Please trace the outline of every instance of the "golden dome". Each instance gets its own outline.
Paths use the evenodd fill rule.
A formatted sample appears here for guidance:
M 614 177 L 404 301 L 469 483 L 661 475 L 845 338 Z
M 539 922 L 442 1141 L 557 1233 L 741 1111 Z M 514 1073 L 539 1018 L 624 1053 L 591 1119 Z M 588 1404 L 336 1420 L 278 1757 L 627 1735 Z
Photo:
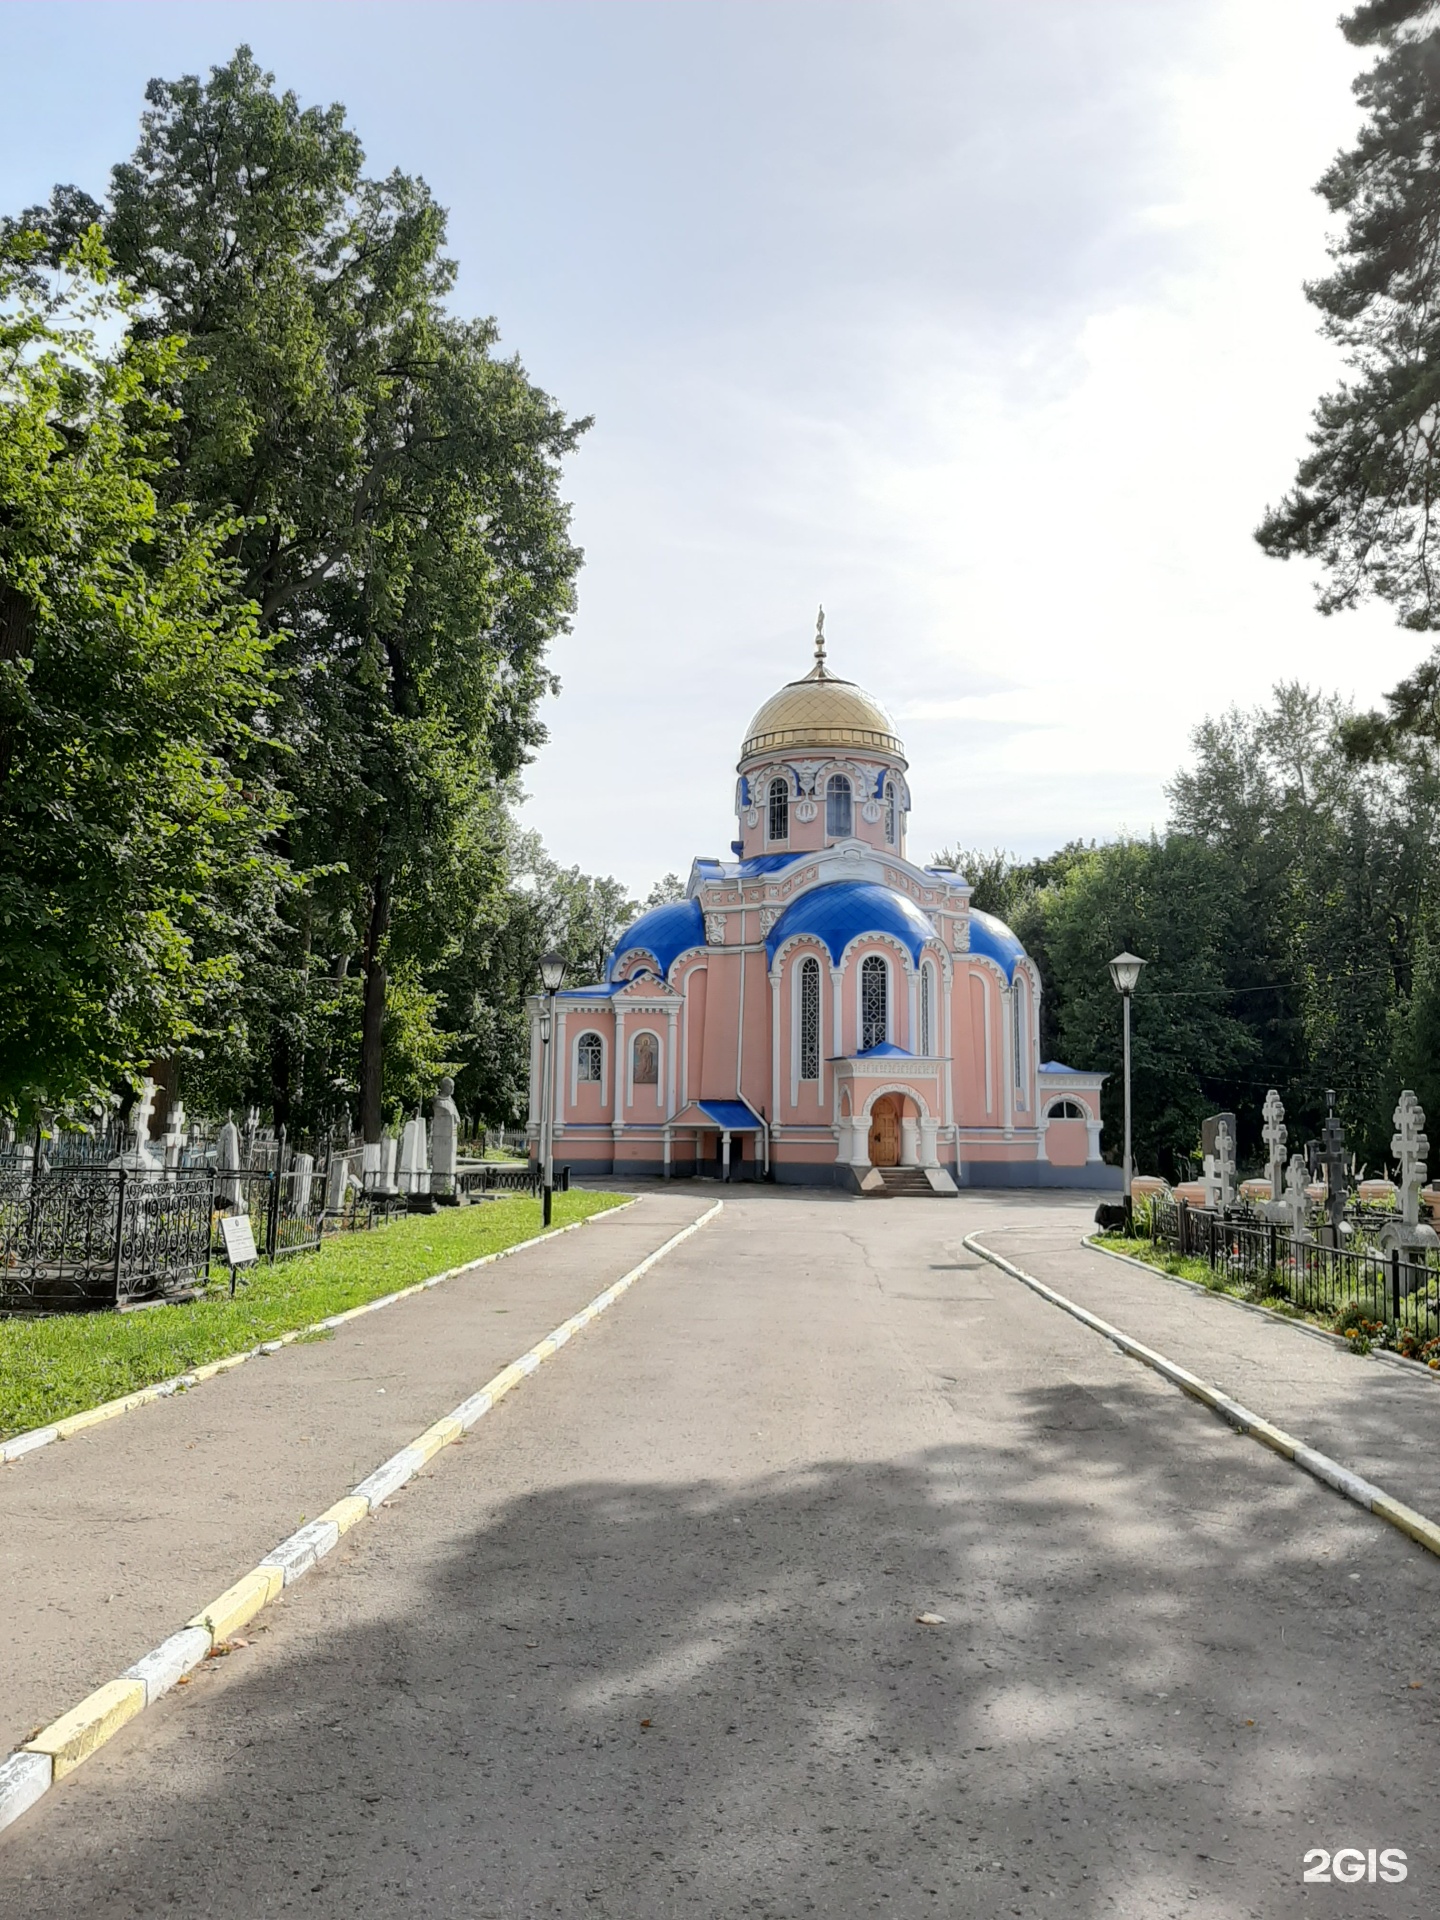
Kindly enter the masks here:
M 904 746 L 894 730 L 894 722 L 881 703 L 854 683 L 830 675 L 821 658 L 808 675 L 783 687 L 760 707 L 749 725 L 741 753 L 742 761 L 756 754 L 813 749 L 829 753 L 838 750 L 876 751 L 904 759 Z

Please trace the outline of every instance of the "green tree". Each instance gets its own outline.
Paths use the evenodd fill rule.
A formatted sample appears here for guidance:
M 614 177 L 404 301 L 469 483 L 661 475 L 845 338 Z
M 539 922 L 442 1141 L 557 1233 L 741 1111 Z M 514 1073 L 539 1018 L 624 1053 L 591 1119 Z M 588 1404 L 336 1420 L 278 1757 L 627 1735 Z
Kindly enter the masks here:
M 253 763 L 256 729 L 266 709 L 265 653 L 252 608 L 234 593 L 236 567 L 224 554 L 239 528 L 166 501 L 177 417 L 164 397 L 177 380 L 181 347 L 172 338 L 135 336 L 133 299 L 113 281 L 98 233 L 92 230 L 49 272 L 41 271 L 36 242 L 14 232 L 0 243 L 0 1107 L 26 1110 L 78 1101 L 179 1046 L 203 1028 L 208 1000 L 233 990 L 239 949 L 271 921 L 280 877 L 261 840 L 281 817 Z
M 397 172 L 373 181 L 341 107 L 302 109 L 244 49 L 208 77 L 151 82 L 137 153 L 113 173 L 104 230 L 155 329 L 187 340 L 186 414 L 172 490 L 235 517 L 234 562 L 274 647 L 283 700 L 272 721 L 275 757 L 292 802 L 280 853 L 311 878 L 282 945 L 286 982 L 271 980 L 256 1024 L 268 1027 L 269 1102 L 283 1118 L 297 1099 L 318 983 L 356 961 L 362 985 L 358 1099 L 366 1138 L 377 1137 L 385 1102 L 386 1005 L 391 969 L 438 965 L 451 946 L 450 891 L 488 801 L 544 737 L 535 709 L 553 685 L 543 650 L 569 618 L 579 557 L 558 490 L 560 464 L 580 432 L 529 379 L 516 359 L 499 357 L 495 322 L 458 320 L 445 309 L 455 270 L 444 254 L 445 217 L 422 182 Z M 58 189 L 42 215 L 57 243 L 89 209 L 76 189 Z
M 1267 513 L 1255 536 L 1274 557 L 1301 556 L 1321 563 L 1319 606 L 1329 613 L 1373 594 L 1393 604 L 1403 624 L 1424 630 L 1440 625 L 1432 517 L 1440 489 L 1440 444 L 1434 428 L 1440 391 L 1440 32 L 1429 0 L 1371 0 L 1342 19 L 1342 29 L 1354 44 L 1378 49 L 1374 63 L 1354 84 L 1365 118 L 1354 146 L 1335 158 L 1318 189 L 1345 227 L 1332 248 L 1335 270 L 1305 288 L 1322 317 L 1322 330 L 1342 351 L 1351 375 L 1318 403 L 1310 443 L 1291 493 Z

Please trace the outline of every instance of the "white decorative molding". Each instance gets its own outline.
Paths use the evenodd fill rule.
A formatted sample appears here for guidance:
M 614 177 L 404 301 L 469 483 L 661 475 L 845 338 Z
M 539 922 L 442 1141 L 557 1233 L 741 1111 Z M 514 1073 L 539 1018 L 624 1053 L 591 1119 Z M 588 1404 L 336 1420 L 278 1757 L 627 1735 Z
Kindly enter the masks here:
M 862 805 L 860 809 L 862 817 L 867 823 L 873 825 L 879 822 L 882 810 L 881 803 L 874 799 L 867 799 Z
M 768 934 L 779 917 L 779 908 L 772 906 L 764 906 L 759 911 L 759 923 L 762 936 Z
M 713 947 L 725 945 L 726 936 L 726 916 L 722 913 L 707 913 L 704 917 L 707 944 Z
M 968 917 L 962 918 L 957 917 L 952 927 L 952 945 L 955 953 L 968 953 L 970 949 L 970 927 Z
M 752 829 L 756 828 L 759 823 L 759 811 L 758 807 L 752 805 L 749 809 L 746 815 L 746 823 Z
M 818 808 L 816 803 L 812 798 L 804 797 L 797 801 L 793 809 L 795 818 L 802 824 L 809 824 L 817 818 Z

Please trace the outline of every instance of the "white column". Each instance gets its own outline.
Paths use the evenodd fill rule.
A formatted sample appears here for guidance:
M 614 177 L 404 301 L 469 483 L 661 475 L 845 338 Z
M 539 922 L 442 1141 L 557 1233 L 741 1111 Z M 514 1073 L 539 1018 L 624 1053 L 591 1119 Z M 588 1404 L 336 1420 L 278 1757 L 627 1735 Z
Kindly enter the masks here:
M 919 1164 L 918 1151 L 918 1122 L 913 1117 L 901 1116 L 901 1166 L 911 1167 Z
M 919 1041 L 920 1032 L 919 1013 L 919 972 L 918 965 L 910 970 L 908 982 L 908 1037 L 905 1043 L 912 1054 L 920 1052 Z
M 957 975 L 952 968 L 948 984 L 944 984 L 937 968 L 937 979 L 943 999 L 942 1024 L 942 1049 L 948 1062 L 943 1079 L 943 1117 L 946 1127 L 954 1125 L 954 1089 L 955 1059 L 952 1037 L 953 1025 L 953 997 Z
M 1013 1102 L 1014 1084 L 1012 986 L 1000 990 L 1001 1043 L 1001 1068 L 1003 1084 L 1002 1115 L 1005 1138 L 1013 1137 L 1014 1123 L 1014 1106 Z
M 830 974 L 832 985 L 833 1019 L 833 1054 L 837 1060 L 843 1056 L 843 1023 L 842 976 L 840 968 L 832 968 Z
M 918 1122 L 919 1136 L 919 1164 L 923 1167 L 936 1167 L 939 1163 L 936 1142 L 938 1122 L 932 1119 L 923 1118 Z
M 552 1153 L 554 1139 L 563 1137 L 569 1092 L 569 1076 L 567 1071 L 566 1030 L 566 1013 L 557 1005 L 551 1067 L 551 1125 Z
M 666 1097 L 665 1117 L 667 1121 L 673 1118 L 676 1109 L 676 1049 L 678 1022 L 676 1009 L 673 1004 L 667 1010 L 667 1028 L 666 1033 L 667 1055 L 666 1072 L 664 1081 Z M 669 1135 L 667 1130 L 666 1140 L 667 1164 L 669 1151 Z
M 770 1116 L 770 1125 L 772 1133 L 780 1127 L 781 1074 L 781 987 L 778 972 L 772 972 L 771 985 L 772 1057 L 772 1100 Z
M 1089 1144 L 1087 1158 L 1089 1163 L 1098 1163 L 1102 1158 L 1101 1145 L 1102 1122 L 1098 1120 L 1087 1120 L 1086 1124 Z
M 624 1122 L 624 1105 L 628 1084 L 628 1066 L 626 1061 L 624 1027 L 625 1015 L 622 1009 L 616 1007 L 614 1015 L 614 1034 L 612 1054 L 613 1109 L 612 1132 L 617 1141 L 623 1130 Z

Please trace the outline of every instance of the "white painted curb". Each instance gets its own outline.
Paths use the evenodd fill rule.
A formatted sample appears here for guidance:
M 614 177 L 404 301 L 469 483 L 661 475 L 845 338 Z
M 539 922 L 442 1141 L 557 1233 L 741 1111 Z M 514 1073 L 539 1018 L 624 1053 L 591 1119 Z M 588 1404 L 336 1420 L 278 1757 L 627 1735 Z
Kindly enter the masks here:
M 313 1568 L 351 1525 L 380 1506 L 440 1450 L 457 1439 L 577 1333 L 604 1312 L 661 1259 L 724 1210 L 719 1200 L 467 1399 L 371 1473 L 328 1512 L 290 1536 L 184 1628 L 127 1669 L 120 1681 L 108 1683 L 0 1762 L 0 1830 L 9 1825 L 43 1796 L 58 1775 L 54 1751 L 61 1726 L 75 1741 L 76 1753 L 65 1756 L 62 1771 L 69 1771 L 201 1662 L 224 1635 L 197 1623 L 222 1613 L 230 1631 L 259 1612 L 282 1582 L 287 1586 Z M 138 1682 L 144 1697 L 119 1714 L 113 1697 L 127 1685 L 132 1697 Z
M 962 1241 L 966 1248 L 990 1262 L 1048 1301 L 1115 1344 L 1122 1352 L 1142 1362 L 1226 1419 L 1229 1424 L 1270 1448 L 1362 1508 L 1381 1517 L 1433 1553 L 1440 1555 L 1440 1525 L 1327 1456 L 1303 1443 L 1163 1355 L 1141 1343 L 983 1245 L 974 1233 Z
M 614 1207 L 503 1248 L 400 1289 L 186 1373 L 143 1388 L 38 1429 L 27 1430 L 0 1444 L 0 1466 L 12 1463 L 30 1452 L 182 1391 L 189 1391 L 220 1372 L 229 1371 L 255 1357 L 269 1356 L 300 1339 L 336 1329 L 360 1317 L 385 1308 L 445 1282 L 625 1211 L 645 1197 L 636 1195 Z

